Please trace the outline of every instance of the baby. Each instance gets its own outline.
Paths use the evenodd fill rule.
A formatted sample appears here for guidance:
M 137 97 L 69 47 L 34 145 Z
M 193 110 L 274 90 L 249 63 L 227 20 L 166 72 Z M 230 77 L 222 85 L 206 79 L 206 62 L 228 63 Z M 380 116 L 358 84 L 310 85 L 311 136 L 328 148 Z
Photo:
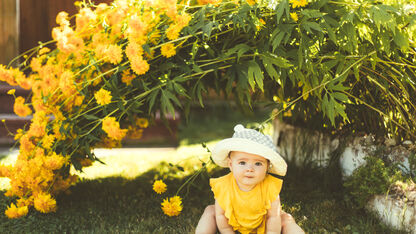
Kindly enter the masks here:
M 240 125 L 234 127 L 235 132 L 232 137 L 223 140 L 216 144 L 212 151 L 212 158 L 215 163 L 220 166 L 229 168 L 231 172 L 224 176 L 210 180 L 210 185 L 215 197 L 215 204 L 207 207 L 202 215 L 196 228 L 196 234 L 216 233 L 217 229 L 221 233 L 234 233 L 237 231 L 242 234 L 249 233 L 304 233 L 291 216 L 281 210 L 279 194 L 282 186 L 282 180 L 269 174 L 267 172 L 283 176 L 286 174 L 287 166 L 283 158 L 278 154 L 275 146 L 270 137 L 252 129 L 247 129 Z

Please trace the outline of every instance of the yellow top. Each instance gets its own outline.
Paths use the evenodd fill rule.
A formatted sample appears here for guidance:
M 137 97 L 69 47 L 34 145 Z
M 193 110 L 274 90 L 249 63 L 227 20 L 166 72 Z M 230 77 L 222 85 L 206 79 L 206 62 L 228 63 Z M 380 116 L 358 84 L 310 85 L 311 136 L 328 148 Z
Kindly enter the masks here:
M 250 233 L 265 233 L 265 229 L 267 210 L 271 207 L 271 203 L 276 200 L 281 190 L 282 184 L 283 181 L 268 174 L 262 182 L 258 184 L 251 190 L 247 192 L 240 190 L 231 171 L 229 174 L 218 178 L 210 179 L 210 185 L 216 200 L 220 206 L 225 212 L 225 217 L 228 218 L 228 223 L 232 226 L 234 230 L 237 230 L 243 234 Z

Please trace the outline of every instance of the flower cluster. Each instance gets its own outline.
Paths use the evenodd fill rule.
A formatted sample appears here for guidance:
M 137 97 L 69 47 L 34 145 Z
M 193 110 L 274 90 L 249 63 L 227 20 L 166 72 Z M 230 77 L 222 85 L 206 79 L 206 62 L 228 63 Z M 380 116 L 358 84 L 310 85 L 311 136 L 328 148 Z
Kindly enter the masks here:
M 8 92 L 15 97 L 14 112 L 20 116 L 34 115 L 28 128 L 18 130 L 14 137 L 20 144 L 19 156 L 14 166 L 0 165 L 0 176 L 11 178 L 11 188 L 5 195 L 17 197 L 17 204 L 12 203 L 6 211 L 8 217 L 15 218 L 25 215 L 30 206 L 43 213 L 55 211 L 57 205 L 54 197 L 60 192 L 66 190 L 77 181 L 77 176 L 70 174 L 70 167 L 80 170 L 97 160 L 92 149 L 99 147 L 111 148 L 120 146 L 122 141 L 126 136 L 135 139 L 141 138 L 144 129 L 148 127 L 150 119 L 154 119 L 156 110 L 152 109 L 159 91 L 163 102 L 160 106 L 173 112 L 173 107 L 166 104 L 166 101 L 180 102 L 171 92 L 156 89 L 166 84 L 170 63 L 181 49 L 192 44 L 185 42 L 194 35 L 191 31 L 184 37 L 184 29 L 190 26 L 195 10 L 206 4 L 216 5 L 229 4 L 233 7 L 239 6 L 240 1 L 198 0 L 198 6 L 189 6 L 190 2 L 171 0 L 116 0 L 110 5 L 103 3 L 95 5 L 87 1 L 77 2 L 80 11 L 75 15 L 75 24 L 71 25 L 70 16 L 65 12 L 60 12 L 56 18 L 57 27 L 53 28 L 52 33 L 56 48 L 52 50 L 47 47 L 51 42 L 43 43 L 22 56 L 24 60 L 17 69 L 0 65 L 0 81 L 32 91 L 28 98 L 16 96 L 14 91 Z M 164 212 L 171 215 L 179 214 L 181 207 L 180 198 L 172 198 L 164 201 Z M 185 88 L 176 82 L 172 87 L 180 93 Z M 146 104 L 142 98 L 146 95 L 152 96 Z M 155 187 L 161 194 L 164 187 L 160 184 Z M 266 23 L 257 19 L 259 29 Z M 249 0 L 248 5 L 255 5 L 257 0 Z M 158 68 L 165 66 L 169 68 L 160 72 Z
M 298 8 L 305 7 L 308 3 L 308 1 L 306 0 L 289 0 L 289 4 L 290 3 L 292 4 L 292 8 L 294 9 L 300 7 Z M 291 11 L 290 16 L 293 20 L 293 21 L 297 22 L 299 18 L 298 14 L 296 12 L 292 12 Z
M 174 196 L 169 198 L 164 199 L 161 205 L 162 205 L 162 209 L 165 214 L 169 216 L 178 216 L 182 210 L 182 202 L 180 197 L 178 196 Z
M 166 215 L 171 216 L 178 216 L 181 212 L 183 207 L 182 206 L 182 198 L 176 195 L 174 196 L 169 198 L 165 198 L 161 204 L 161 208 Z M 156 193 L 160 194 L 166 192 L 167 188 L 166 184 L 161 180 L 156 180 L 153 185 L 153 189 Z

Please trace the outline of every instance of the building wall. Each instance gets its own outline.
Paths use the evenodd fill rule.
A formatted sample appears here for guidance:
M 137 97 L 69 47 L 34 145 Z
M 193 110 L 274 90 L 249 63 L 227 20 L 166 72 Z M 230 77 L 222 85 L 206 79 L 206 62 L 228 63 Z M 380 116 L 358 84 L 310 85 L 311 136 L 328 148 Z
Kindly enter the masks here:
M 0 64 L 7 64 L 18 54 L 19 48 L 18 49 L 19 43 L 18 23 L 17 18 L 17 5 L 16 0 L 0 0 Z

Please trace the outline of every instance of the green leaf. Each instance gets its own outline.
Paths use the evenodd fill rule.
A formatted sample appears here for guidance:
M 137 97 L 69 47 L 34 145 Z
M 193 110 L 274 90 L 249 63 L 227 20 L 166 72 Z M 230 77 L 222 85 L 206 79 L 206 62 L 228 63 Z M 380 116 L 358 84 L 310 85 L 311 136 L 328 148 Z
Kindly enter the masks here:
M 230 49 L 226 52 L 226 55 L 231 55 L 237 52 L 237 61 L 238 63 L 241 56 L 242 55 L 248 51 L 252 50 L 251 49 L 251 47 L 245 44 L 239 44 L 234 47 Z
M 203 71 L 198 65 L 194 64 L 192 64 L 192 70 L 196 73 L 203 72 Z
M 343 117 L 344 121 L 349 121 L 347 114 L 345 112 L 345 107 L 346 109 L 345 105 L 343 105 L 337 102 L 334 102 L 335 108 L 336 112 L 337 110 L 337 115 L 341 115 Z
M 226 93 L 229 95 L 230 95 L 232 91 L 233 85 L 235 79 L 236 73 L 234 71 L 235 68 L 233 67 L 229 69 L 228 69 L 226 73 L 226 77 L 228 78 L 227 81 L 225 88 Z
M 376 5 L 372 5 L 369 11 L 369 12 L 372 18 L 378 29 L 379 31 L 381 25 L 384 25 L 391 20 L 392 16 L 381 7 Z
M 262 59 L 266 58 L 269 61 L 274 65 L 275 65 L 282 68 L 288 68 L 293 66 L 288 60 L 284 58 L 271 53 L 265 53 L 260 55 Z
M 160 89 L 156 89 L 156 90 L 150 93 L 149 96 L 149 113 L 151 112 L 157 96 L 158 96 L 159 90 Z
M 71 162 L 74 167 L 77 171 L 82 172 L 82 166 L 79 160 L 71 160 Z
M 395 44 L 401 48 L 403 50 L 407 50 L 409 48 L 409 44 L 410 38 L 406 37 L 399 29 L 396 29 L 396 34 L 394 36 L 394 40 Z
M 328 113 L 327 113 L 332 125 L 335 126 L 335 100 L 330 96 L 329 95 L 329 100 L 327 108 Z
M 199 49 L 198 40 L 196 40 L 193 44 L 192 48 L 192 52 L 191 53 L 192 57 L 191 60 L 194 60 L 196 55 L 197 55 L 198 49 Z
M 332 96 L 336 99 L 343 102 L 347 102 L 349 101 L 348 96 L 343 93 L 339 92 L 336 92 L 332 93 Z
M 175 95 L 171 94 L 173 93 L 168 90 L 167 91 L 166 89 L 165 94 L 170 100 L 173 100 L 176 105 L 181 108 L 182 106 L 180 102 Z
M 263 81 L 264 77 L 262 72 L 258 64 L 254 61 L 249 61 L 248 64 L 249 65 L 248 70 L 248 81 L 253 91 L 254 91 L 255 85 L 256 82 L 257 84 L 257 85 L 264 93 L 263 85 Z
M 173 106 L 169 98 L 166 93 L 168 91 L 162 90 L 161 91 L 161 105 L 163 114 L 165 115 L 169 113 L 173 116 L 174 120 L 175 118 L 175 111 Z
M 339 60 L 335 59 L 331 60 L 330 60 L 323 63 L 322 64 L 325 71 L 329 71 L 335 66 L 338 64 Z
M 336 38 L 336 35 L 334 31 L 330 25 L 326 22 L 323 22 L 322 24 L 326 30 L 328 34 L 329 39 L 334 43 L 335 43 L 337 46 L 338 42 Z
M 301 14 L 305 16 L 307 19 L 312 18 L 319 18 L 323 16 L 323 12 L 322 14 L 319 10 L 315 9 L 305 9 L 301 11 Z
M 198 99 L 199 102 L 201 107 L 204 107 L 202 95 L 202 92 L 205 92 L 206 94 L 207 91 L 204 86 L 202 82 L 198 81 L 193 88 L 192 94 L 193 93 L 195 93 L 197 95 Z
M 118 108 L 122 111 L 125 112 L 125 108 L 124 104 L 122 100 L 119 100 L 117 103 Z
M 265 67 L 266 71 L 273 80 L 278 81 L 279 77 L 279 76 L 273 65 L 273 64 L 267 57 L 263 57 L 262 62 L 263 60 L 263 66 Z
M 95 120 L 100 119 L 96 116 L 87 114 L 83 114 L 84 117 L 89 120 Z
M 203 33 L 203 35 L 207 37 L 208 38 L 210 38 L 213 27 L 213 22 L 209 21 L 211 22 L 206 23 L 203 27 L 202 29 Z
M 274 52 L 275 50 L 280 44 L 285 35 L 286 34 L 282 31 L 278 32 L 276 36 L 273 38 L 272 39 L 272 49 L 273 47 L 272 51 Z
M 186 91 L 186 90 L 182 85 L 175 82 L 173 82 L 174 89 L 176 93 L 180 94 L 182 96 L 186 96 L 184 97 L 190 98 Z
M 323 32 L 322 28 L 321 27 L 318 23 L 314 22 L 306 22 L 302 24 L 301 24 L 305 29 L 306 30 L 310 33 L 312 34 L 313 32 L 309 29 L 317 30 L 315 31 Z
M 289 4 L 288 0 L 282 0 L 276 7 L 276 21 L 278 25 L 280 22 L 280 20 L 284 12 L 286 12 L 286 18 L 290 18 L 289 17 L 290 8 L 289 10 Z

